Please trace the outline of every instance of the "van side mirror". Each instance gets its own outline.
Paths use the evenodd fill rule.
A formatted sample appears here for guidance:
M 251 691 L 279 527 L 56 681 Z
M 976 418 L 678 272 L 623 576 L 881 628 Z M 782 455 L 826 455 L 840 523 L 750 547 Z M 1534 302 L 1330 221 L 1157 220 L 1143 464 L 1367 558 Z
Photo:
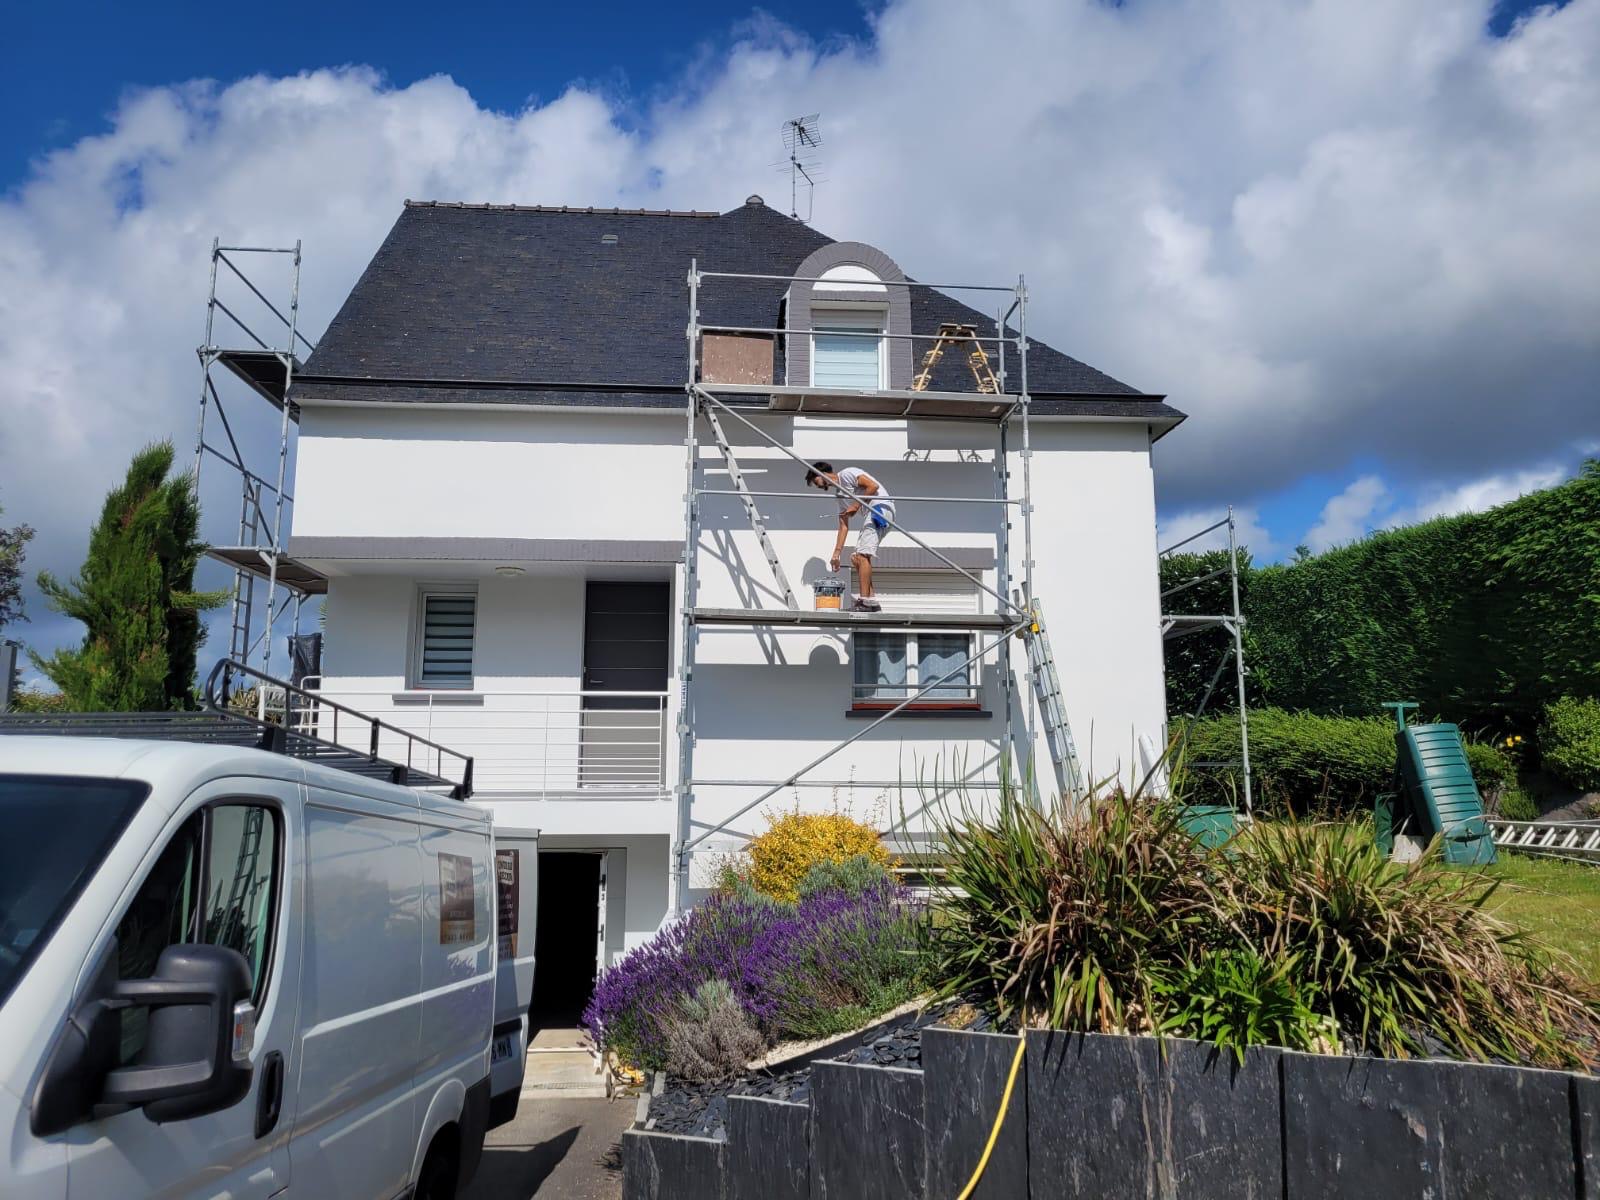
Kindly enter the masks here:
M 251 1001 L 251 971 L 245 958 L 233 949 L 205 944 L 178 944 L 163 949 L 153 978 L 111 983 L 103 995 L 85 1001 L 72 1016 L 35 1090 L 29 1124 L 37 1137 L 58 1132 L 87 1118 L 139 1107 L 157 1124 L 230 1108 L 247 1094 L 250 1086 L 255 1014 Z M 145 1045 L 137 1064 L 114 1069 L 121 1010 L 132 1007 L 149 1008 Z

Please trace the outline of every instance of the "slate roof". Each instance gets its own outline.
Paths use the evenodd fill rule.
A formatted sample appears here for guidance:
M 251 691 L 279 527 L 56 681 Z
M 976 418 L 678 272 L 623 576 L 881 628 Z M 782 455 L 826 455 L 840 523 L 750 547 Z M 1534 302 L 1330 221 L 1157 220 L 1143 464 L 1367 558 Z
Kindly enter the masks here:
M 691 259 L 707 270 L 792 276 L 805 257 L 833 240 L 753 199 L 726 214 L 409 202 L 297 377 L 301 400 L 553 404 L 593 407 L 680 407 L 684 403 L 686 279 Z M 1030 341 L 1030 384 L 1035 414 L 1142 416 L 1168 428 L 1184 416 L 1161 401 L 1036 341 Z M 702 291 L 702 319 L 709 324 L 777 327 L 786 282 L 714 280 Z M 939 291 L 912 288 L 912 331 L 932 334 L 943 321 L 968 322 L 991 330 L 994 322 Z M 947 354 L 932 385 L 936 389 L 973 390 L 960 354 Z

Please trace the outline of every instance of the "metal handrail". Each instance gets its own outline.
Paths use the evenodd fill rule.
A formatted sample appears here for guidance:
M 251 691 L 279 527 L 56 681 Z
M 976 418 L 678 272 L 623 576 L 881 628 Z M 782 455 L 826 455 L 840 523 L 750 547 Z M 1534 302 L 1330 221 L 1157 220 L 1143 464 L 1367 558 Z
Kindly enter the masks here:
M 414 761 L 414 749 L 419 746 L 433 752 L 436 770 L 431 773 L 442 776 L 445 755 L 460 763 L 460 790 L 464 799 L 472 793 L 473 758 L 329 698 L 320 693 L 300 687 L 232 659 L 220 659 L 209 673 L 204 690 L 204 702 L 210 710 L 235 716 L 227 706 L 227 697 L 233 692 L 236 676 L 255 681 L 255 686 L 280 689 L 283 698 L 286 727 L 292 714 L 313 711 L 320 716 L 325 710 L 334 716 L 331 742 L 341 745 L 338 733 L 338 718 L 341 713 L 369 731 L 368 757 L 374 764 L 386 761 L 379 754 L 380 737 L 385 731 L 402 739 L 406 747 L 405 768 L 423 770 L 423 764 Z M 298 707 L 292 701 L 297 698 L 302 702 Z

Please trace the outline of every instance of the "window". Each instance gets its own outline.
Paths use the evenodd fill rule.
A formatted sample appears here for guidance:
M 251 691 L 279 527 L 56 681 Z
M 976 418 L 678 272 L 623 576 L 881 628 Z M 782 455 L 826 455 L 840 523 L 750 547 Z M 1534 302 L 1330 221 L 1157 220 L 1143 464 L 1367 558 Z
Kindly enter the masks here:
M 976 663 L 966 663 L 974 649 L 973 634 L 962 630 L 900 632 L 864 631 L 853 636 L 852 663 L 853 675 L 852 708 L 867 710 L 891 708 L 915 694 L 921 686 L 941 680 L 938 686 L 917 697 L 910 710 L 978 709 L 980 698 L 980 681 Z M 970 579 L 952 570 L 883 570 L 874 573 L 875 590 L 885 611 L 901 613 L 978 613 L 980 590 Z
M 415 686 L 426 688 L 456 688 L 469 689 L 473 686 L 476 596 L 472 591 L 426 591 L 421 594 L 417 653 L 415 657 Z
M 939 685 L 918 696 L 911 709 L 978 708 L 979 698 L 974 664 L 965 663 L 973 651 L 970 633 L 924 632 L 873 632 L 855 633 L 852 655 L 854 678 L 852 707 L 868 709 L 891 708 L 913 695 L 924 685 L 940 679 Z
M 814 307 L 812 311 L 812 386 L 858 390 L 877 390 L 885 387 L 884 366 L 884 339 L 864 335 L 884 332 L 886 313 L 880 309 L 833 309 Z
M 118 979 L 141 979 L 153 976 L 162 951 L 170 945 L 196 941 L 239 950 L 251 966 L 254 1002 L 260 1006 L 268 983 L 278 887 L 279 831 L 275 810 L 259 805 L 229 803 L 210 807 L 194 814 L 169 842 L 123 916 L 116 931 Z M 138 1006 L 121 1010 L 119 1066 L 134 1062 L 144 1045 L 149 1010 Z

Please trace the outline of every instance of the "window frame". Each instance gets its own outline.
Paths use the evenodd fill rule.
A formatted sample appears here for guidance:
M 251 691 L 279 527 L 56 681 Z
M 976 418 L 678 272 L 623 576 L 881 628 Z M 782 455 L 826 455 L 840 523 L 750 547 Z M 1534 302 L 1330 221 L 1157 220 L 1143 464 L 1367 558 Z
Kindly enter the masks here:
M 889 338 L 891 314 L 887 303 L 864 303 L 856 301 L 827 301 L 814 299 L 810 306 L 810 326 L 807 331 L 810 353 L 810 379 L 807 385 L 814 388 L 831 386 L 817 384 L 816 379 L 818 362 L 817 337 L 819 324 L 830 314 L 858 314 L 875 318 L 877 323 L 877 383 L 875 391 L 888 390 L 889 364 Z M 822 328 L 824 335 L 836 331 Z
M 906 665 L 905 693 L 909 695 L 921 688 L 919 634 L 961 637 L 967 642 L 963 657 L 970 657 L 974 651 L 974 632 L 945 629 L 870 630 L 875 638 L 898 638 L 904 640 Z M 968 696 L 960 699 L 918 699 L 900 709 L 901 713 L 952 712 L 972 713 L 983 711 L 982 692 L 984 680 L 982 659 L 969 664 Z M 850 712 L 881 713 L 894 709 L 903 703 L 905 698 L 865 699 L 858 695 L 855 671 L 859 651 L 856 639 L 862 635 L 854 632 L 851 636 L 851 659 Z
M 433 691 L 470 692 L 476 690 L 479 633 L 480 627 L 479 589 L 476 584 L 422 583 L 417 586 L 413 614 L 413 626 L 407 674 L 407 689 L 414 691 Z M 469 678 L 463 681 L 435 681 L 424 678 L 424 647 L 427 625 L 427 605 L 431 598 L 459 599 L 469 596 L 473 601 L 471 656 Z
M 249 807 L 265 809 L 273 827 L 273 850 L 267 910 L 269 918 L 261 955 L 261 969 L 252 980 L 251 1001 L 260 1013 L 269 995 L 282 936 L 285 877 L 288 865 L 286 837 L 287 823 L 282 802 L 278 797 L 242 792 L 229 792 L 204 801 L 183 814 L 161 842 L 135 885 L 127 891 L 109 925 L 99 961 L 109 954 L 114 963 L 121 951 L 119 932 L 133 906 L 168 850 L 191 822 L 199 817 L 201 826 L 196 844 L 197 904 L 186 925 L 183 942 L 169 942 L 165 944 L 217 944 L 201 939 L 205 931 L 204 897 L 208 894 L 211 875 L 210 858 L 213 841 L 213 809 L 228 807 Z M 123 979 L 118 968 L 116 978 Z

